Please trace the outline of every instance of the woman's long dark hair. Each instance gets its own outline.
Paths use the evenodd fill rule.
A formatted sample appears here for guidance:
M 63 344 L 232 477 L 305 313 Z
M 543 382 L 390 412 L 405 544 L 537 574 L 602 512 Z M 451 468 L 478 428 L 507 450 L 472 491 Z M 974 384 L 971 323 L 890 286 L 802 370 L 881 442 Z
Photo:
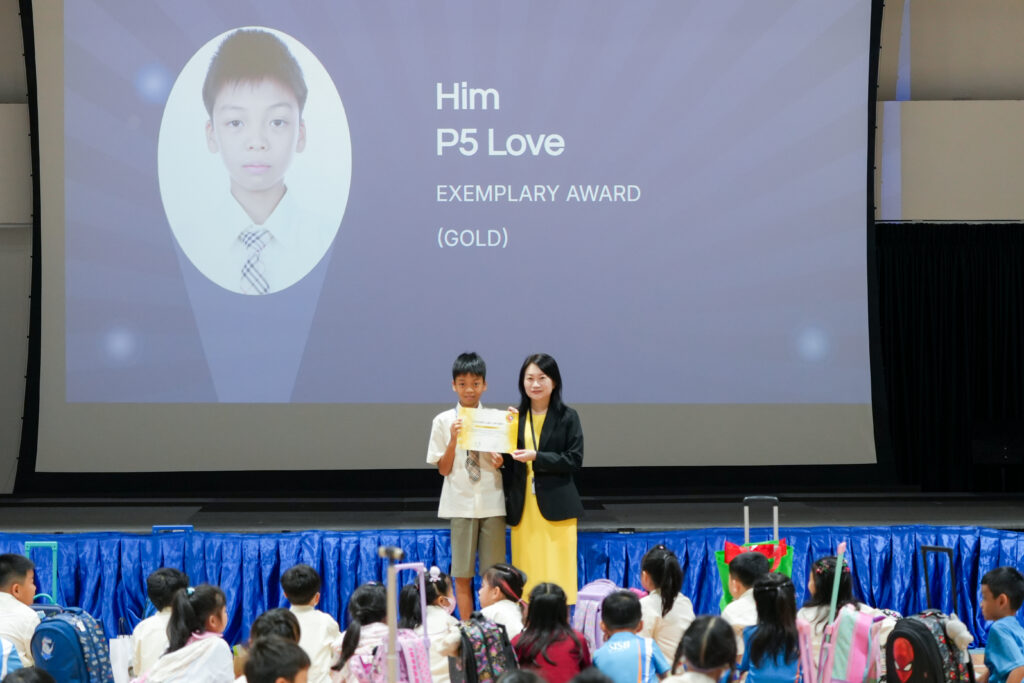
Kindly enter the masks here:
M 384 621 L 386 617 L 387 604 L 386 589 L 383 585 L 375 583 L 368 583 L 360 586 L 353 592 L 348 604 L 348 611 L 350 620 L 344 635 L 339 659 L 333 666 L 333 670 L 341 670 L 357 649 L 361 634 L 361 626 Z
M 226 606 L 226 596 L 219 587 L 208 584 L 202 584 L 194 588 L 182 588 L 175 593 L 171 601 L 171 613 L 167 628 L 167 633 L 169 642 L 168 653 L 184 648 L 193 633 L 206 631 L 206 623 L 210 616 L 216 615 Z
M 804 603 L 803 607 L 815 607 L 830 606 L 836 570 L 836 556 L 825 556 L 812 563 L 811 576 L 814 587 L 814 592 Z M 852 588 L 852 578 L 848 566 L 844 563 L 840 575 L 837 606 L 837 611 L 846 605 L 858 606 L 862 604 L 855 598 Z M 823 615 L 822 621 L 827 620 L 827 615 Z M 825 624 L 821 623 L 822 629 Z
M 519 637 L 516 648 L 520 665 L 537 666 L 537 660 L 542 657 L 550 666 L 555 664 L 547 656 L 546 651 L 549 646 L 564 639 L 571 639 L 575 645 L 575 655 L 578 667 L 582 669 L 584 662 L 584 652 L 582 642 L 568 623 L 568 611 L 566 595 L 561 587 L 552 583 L 541 583 L 531 591 L 524 627 Z
M 681 567 L 675 553 L 664 546 L 659 544 L 650 549 L 642 559 L 641 569 L 647 573 L 661 595 L 662 603 L 662 616 L 668 615 L 673 606 L 675 601 L 681 590 L 683 577 Z
M 679 664 L 685 661 L 688 666 L 705 671 L 711 671 L 724 667 L 735 668 L 737 650 L 735 633 L 729 623 L 718 616 L 707 615 L 698 617 L 694 620 L 684 633 L 675 653 L 672 665 L 672 673 L 678 673 Z M 727 679 L 732 681 L 732 675 Z
M 554 387 L 550 397 L 549 411 L 553 411 L 556 414 L 560 413 L 563 405 L 561 396 L 562 388 L 562 380 L 557 363 L 554 358 L 547 354 L 539 353 L 528 356 L 524 361 L 520 369 L 518 386 L 521 400 L 519 406 L 520 420 L 526 419 L 524 417 L 530 409 L 531 402 L 524 388 L 524 382 L 526 371 L 529 365 L 534 364 L 553 381 Z
M 756 666 L 761 666 L 764 661 L 782 655 L 784 661 L 788 663 L 795 662 L 799 655 L 799 641 L 796 623 L 795 588 L 791 579 L 783 574 L 775 572 L 762 576 L 755 581 L 753 589 L 754 600 L 757 608 L 758 620 L 756 630 L 749 643 L 751 662 Z

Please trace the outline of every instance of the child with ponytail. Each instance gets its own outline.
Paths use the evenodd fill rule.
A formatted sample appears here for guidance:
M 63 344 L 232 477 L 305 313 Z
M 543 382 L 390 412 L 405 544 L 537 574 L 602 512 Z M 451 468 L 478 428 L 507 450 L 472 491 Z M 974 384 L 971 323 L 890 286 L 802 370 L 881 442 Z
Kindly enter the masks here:
M 583 670 L 591 666 L 591 655 L 584 635 L 572 629 L 568 620 L 568 608 L 566 594 L 561 587 L 553 583 L 541 583 L 531 590 L 524 629 L 512 642 L 521 668 L 535 671 L 550 683 L 565 683 Z
M 349 623 L 347 629 L 335 643 L 333 649 L 340 650 L 338 658 L 332 667 L 331 678 L 332 683 L 359 683 L 366 678 L 371 668 L 375 648 L 385 641 L 389 630 L 385 622 L 387 608 L 386 589 L 382 584 L 368 583 L 360 586 L 353 592 L 348 604 Z
M 681 591 L 683 576 L 680 564 L 674 552 L 659 544 L 650 549 L 641 560 L 641 585 L 649 594 L 640 600 L 643 620 L 639 636 L 652 638 L 670 662 L 673 658 L 683 634 L 694 620 L 695 616 L 692 603 Z
M 167 628 L 169 646 L 167 652 L 158 659 L 152 669 L 136 680 L 140 683 L 232 683 L 235 678 L 231 648 L 221 636 L 228 623 L 225 594 L 220 588 L 205 583 L 198 586 L 180 589 L 175 593 L 171 603 L 171 612 Z
M 746 683 L 791 683 L 798 677 L 799 641 L 796 622 L 795 589 L 791 579 L 780 573 L 770 573 L 756 579 L 752 591 L 757 610 L 757 625 L 744 629 L 744 651 L 739 670 L 747 673 Z
M 719 683 L 725 674 L 729 674 L 728 680 L 732 680 L 732 674 L 736 659 L 736 643 L 734 630 L 730 624 L 719 616 L 702 616 L 695 619 L 685 631 L 673 658 L 672 675 L 664 679 L 662 683 Z
M 426 623 L 428 636 L 430 643 L 430 666 L 433 683 L 446 683 L 450 680 L 448 656 L 441 652 L 442 644 L 453 630 L 457 630 L 458 621 L 452 615 L 456 606 L 456 596 L 453 590 L 454 584 L 453 579 L 439 570 L 435 565 L 430 569 L 425 578 Z M 401 590 L 399 598 L 399 627 L 417 631 L 416 635 L 420 635 L 423 622 L 420 600 L 418 581 L 407 585 Z
M 478 593 L 482 613 L 487 619 L 504 626 L 510 640 L 519 634 L 523 629 L 523 592 L 527 578 L 526 574 L 511 564 L 500 563 L 491 566 L 483 572 L 481 579 L 481 587 Z

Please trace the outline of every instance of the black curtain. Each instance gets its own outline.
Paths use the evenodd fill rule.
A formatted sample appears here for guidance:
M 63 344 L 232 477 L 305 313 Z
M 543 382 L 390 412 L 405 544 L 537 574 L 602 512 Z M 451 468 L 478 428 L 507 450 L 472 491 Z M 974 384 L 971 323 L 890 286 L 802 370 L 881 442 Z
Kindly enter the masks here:
M 901 224 L 876 225 L 876 263 L 882 370 L 896 472 L 904 484 L 919 485 L 923 491 L 1024 491 L 1024 399 L 1024 224 Z

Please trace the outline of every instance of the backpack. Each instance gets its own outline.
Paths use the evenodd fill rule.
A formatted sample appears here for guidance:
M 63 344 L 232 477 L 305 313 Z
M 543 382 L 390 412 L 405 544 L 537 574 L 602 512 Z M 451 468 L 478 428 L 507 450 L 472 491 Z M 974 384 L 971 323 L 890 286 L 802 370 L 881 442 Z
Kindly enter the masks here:
M 887 683 L 931 683 L 941 681 L 945 683 L 974 683 L 975 678 L 972 663 L 968 653 L 956 645 L 947 634 L 947 625 L 950 619 L 939 610 L 931 609 L 916 615 L 907 617 L 898 621 L 889 637 L 885 647 L 887 671 L 886 676 Z
M 577 595 L 577 602 L 573 616 L 572 623 L 573 629 L 582 633 L 591 652 L 596 652 L 604 642 L 604 637 L 601 628 L 601 605 L 604 598 L 608 595 L 620 589 L 615 583 L 607 579 L 597 579 L 580 588 Z
M 884 616 L 873 612 L 863 612 L 852 605 L 846 605 L 838 612 L 834 621 L 825 627 L 818 662 L 812 661 L 811 633 L 813 626 L 801 618 L 797 620 L 800 643 L 800 664 L 804 683 L 877 683 L 881 676 L 881 633 Z
M 468 622 L 460 624 L 461 641 L 459 658 L 450 658 L 449 662 L 450 678 L 452 683 L 493 683 L 504 672 L 518 669 L 518 662 L 504 626 L 489 620 L 478 612 L 474 612 Z
M 429 641 L 426 635 L 417 635 L 414 631 L 407 629 L 398 629 L 396 636 L 396 645 L 398 653 L 398 673 L 397 680 L 401 683 L 432 683 L 429 649 Z M 377 683 L 387 680 L 388 639 L 385 639 L 374 651 L 373 660 L 364 676 L 359 677 L 372 683 Z
M 62 683 L 110 683 L 114 681 L 109 655 L 109 646 L 103 627 L 90 614 L 79 608 L 68 608 L 58 613 L 44 618 L 36 628 L 31 640 L 31 650 L 36 666 L 46 671 Z

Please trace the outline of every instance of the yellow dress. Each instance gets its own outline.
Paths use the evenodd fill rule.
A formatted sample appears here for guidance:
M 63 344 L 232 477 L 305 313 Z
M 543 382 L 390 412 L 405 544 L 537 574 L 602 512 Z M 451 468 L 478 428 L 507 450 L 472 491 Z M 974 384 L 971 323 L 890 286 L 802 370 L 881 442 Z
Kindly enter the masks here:
M 524 592 L 524 598 L 528 598 L 529 592 L 538 584 L 548 582 L 556 583 L 565 591 L 568 604 L 575 604 L 577 597 L 577 520 L 550 521 L 544 518 L 539 509 L 533 485 L 533 462 L 526 462 L 528 472 L 523 512 L 520 523 L 511 529 L 511 547 L 513 564 L 527 574 L 528 580 Z M 536 450 L 531 431 L 528 426 L 524 430 L 524 449 Z M 542 431 L 545 415 L 533 414 L 534 432 L 539 436 Z

